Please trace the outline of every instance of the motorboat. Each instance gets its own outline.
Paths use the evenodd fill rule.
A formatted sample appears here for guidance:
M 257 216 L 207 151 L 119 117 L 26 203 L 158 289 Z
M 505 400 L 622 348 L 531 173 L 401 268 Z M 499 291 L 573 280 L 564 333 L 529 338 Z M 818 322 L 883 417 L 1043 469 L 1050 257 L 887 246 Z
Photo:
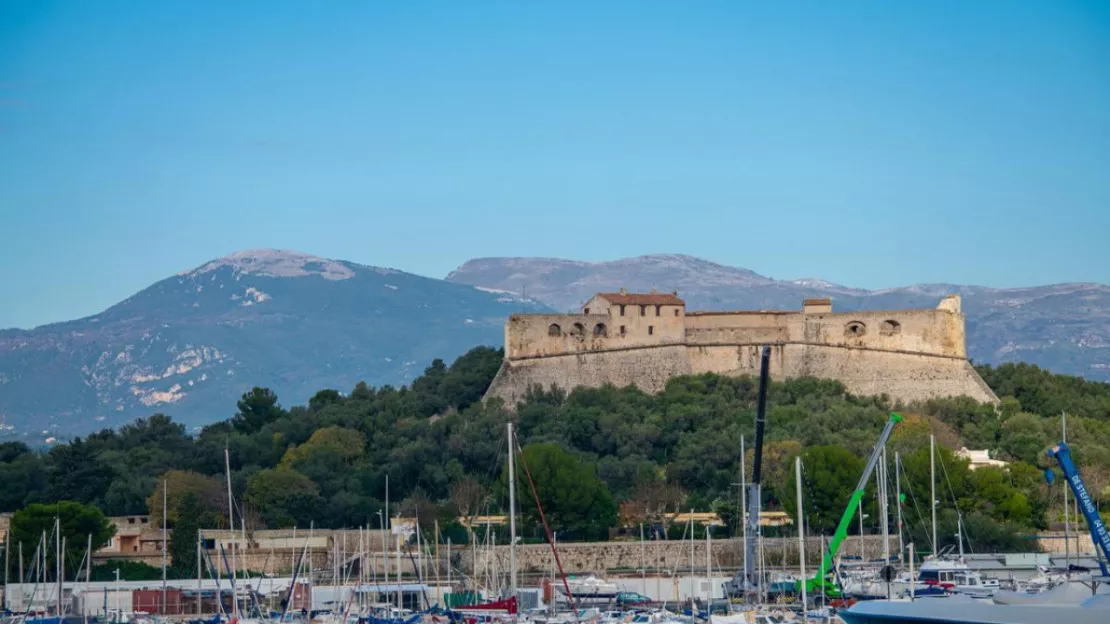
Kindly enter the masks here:
M 566 579 L 567 585 L 575 598 L 609 598 L 616 597 L 619 593 L 623 591 L 622 587 L 615 583 L 600 578 L 592 574 L 582 577 L 573 576 Z
M 1055 622 L 1071 624 L 1105 624 L 1110 621 L 1110 602 L 1105 601 L 1105 596 L 1093 596 L 1081 604 L 1055 605 L 1003 605 L 983 602 L 966 597 L 955 597 L 943 600 L 897 601 L 869 601 L 857 603 L 850 608 L 837 614 L 847 624 L 1041 624 Z

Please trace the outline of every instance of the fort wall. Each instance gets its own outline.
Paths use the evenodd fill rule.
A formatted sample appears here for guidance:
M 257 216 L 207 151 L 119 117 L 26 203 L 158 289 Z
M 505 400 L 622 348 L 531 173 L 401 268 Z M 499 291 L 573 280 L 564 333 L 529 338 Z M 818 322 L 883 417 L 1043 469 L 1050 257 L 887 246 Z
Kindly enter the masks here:
M 765 311 L 687 312 L 675 295 L 629 295 L 623 293 L 599 294 L 584 305 L 582 314 L 514 314 L 506 324 L 506 358 L 487 395 L 501 397 L 512 406 L 534 385 L 570 389 L 577 386 L 634 385 L 648 392 L 661 391 L 671 376 L 709 372 L 728 375 L 758 374 L 761 345 L 772 345 L 771 375 L 777 379 L 810 376 L 840 380 L 852 394 L 885 395 L 903 403 L 938 397 L 965 395 L 986 403 L 998 400 L 966 360 L 964 321 L 958 296 L 948 297 L 935 309 L 833 312 L 829 300 L 807 300 L 800 312 Z

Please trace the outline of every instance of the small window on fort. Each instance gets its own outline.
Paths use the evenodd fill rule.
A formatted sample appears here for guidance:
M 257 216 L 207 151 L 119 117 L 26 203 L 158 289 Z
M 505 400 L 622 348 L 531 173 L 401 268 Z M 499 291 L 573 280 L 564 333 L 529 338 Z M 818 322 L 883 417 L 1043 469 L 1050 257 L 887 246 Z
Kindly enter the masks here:
M 590 309 L 591 308 L 588 307 L 584 308 L 584 314 L 588 314 L 587 315 L 590 313 Z
M 900 333 L 901 329 L 900 323 L 894 320 L 885 320 L 880 327 L 880 333 L 883 335 L 894 335 Z
M 646 305 L 640 305 L 640 315 L 642 316 L 646 316 Z
M 561 336 L 561 329 L 559 325 L 554 323 L 549 325 L 548 330 L 548 336 Z
M 607 329 L 606 324 L 600 323 L 594 326 L 593 335 L 596 337 L 603 337 L 607 336 Z
M 680 311 L 677 307 L 674 311 L 674 316 L 677 317 L 680 315 Z
M 866 332 L 866 328 L 865 324 L 859 321 L 850 321 L 845 327 L 845 336 L 850 338 L 857 337 L 862 337 Z
M 649 335 L 653 335 L 654 331 L 654 327 L 652 326 L 648 326 L 648 333 Z
M 655 316 L 657 316 L 657 317 L 661 315 L 661 305 L 655 305 Z
M 626 327 L 623 325 L 621 325 L 620 328 L 620 334 L 621 336 L 625 336 L 626 334 Z
M 574 323 L 573 328 L 573 334 L 577 336 L 584 335 L 585 331 L 584 325 L 580 323 Z
M 620 316 L 624 316 L 625 314 L 625 305 L 620 305 Z

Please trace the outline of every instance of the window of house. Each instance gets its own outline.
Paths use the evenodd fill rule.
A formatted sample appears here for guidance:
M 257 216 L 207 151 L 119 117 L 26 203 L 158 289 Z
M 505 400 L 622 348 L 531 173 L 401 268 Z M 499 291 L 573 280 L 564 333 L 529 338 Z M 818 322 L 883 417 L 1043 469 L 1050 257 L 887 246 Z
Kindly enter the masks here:
M 548 336 L 561 336 L 561 327 L 557 324 L 549 324 L 548 331 Z
M 607 336 L 607 329 L 606 325 L 602 323 L 598 323 L 594 328 L 593 333 L 595 337 L 603 337 Z
M 653 326 L 648 326 L 648 333 L 649 335 L 653 335 L 654 331 L 653 332 L 654 328 Z
M 625 305 L 620 305 L 620 316 L 624 316 L 625 314 Z
M 144 517 L 140 519 L 142 524 L 147 524 L 149 520 L 148 518 Z
M 674 316 L 677 317 L 679 316 L 680 312 L 680 311 L 677 307 L 674 311 Z
M 655 316 L 657 316 L 657 317 L 661 315 L 661 305 L 655 305 Z
M 590 313 L 590 309 L 589 307 L 585 307 L 584 310 L 584 314 L 588 314 L 587 315 Z
M 646 316 L 646 305 L 640 305 L 640 315 L 642 316 Z
M 129 517 L 128 520 L 128 524 L 135 524 L 135 518 L 131 517 Z
M 621 336 L 625 336 L 626 334 L 626 327 L 623 325 L 621 325 L 620 328 L 620 334 Z

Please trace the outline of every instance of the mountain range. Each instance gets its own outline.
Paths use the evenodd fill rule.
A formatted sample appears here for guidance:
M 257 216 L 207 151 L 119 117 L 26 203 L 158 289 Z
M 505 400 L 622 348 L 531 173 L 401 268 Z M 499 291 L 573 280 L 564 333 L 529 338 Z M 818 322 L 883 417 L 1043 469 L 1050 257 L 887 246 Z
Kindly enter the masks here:
M 402 385 L 419 375 L 436 358 L 452 359 L 475 345 L 502 343 L 504 318 L 527 305 L 513 296 L 394 270 L 320 258 L 294 252 L 265 250 L 240 252 L 167 278 L 92 317 L 25 330 L 0 330 L 0 415 L 10 432 L 45 436 L 78 433 L 119 424 L 160 411 L 194 427 L 233 415 L 237 398 L 254 385 L 273 388 L 285 404 L 302 403 L 319 389 L 334 388 L 346 392 L 361 382 Z
M 595 292 L 613 290 L 677 290 L 691 309 L 799 309 L 804 297 L 831 297 L 836 310 L 932 307 L 947 293 L 963 296 L 970 356 L 977 362 L 1023 361 L 1101 381 L 1110 381 L 1110 287 L 1098 284 L 1063 284 L 1013 290 L 937 283 L 870 291 L 813 279 L 781 280 L 683 255 L 654 255 L 597 263 L 548 258 L 482 258 L 468 261 L 441 280 L 395 270 L 277 250 L 241 251 L 165 279 L 94 316 L 25 330 L 0 330 L 0 419 L 8 434 L 35 438 L 79 434 L 162 411 L 193 428 L 232 415 L 237 397 L 254 386 L 272 387 L 286 404 L 302 403 L 322 387 L 348 391 L 361 380 L 373 385 L 408 383 L 437 357 L 449 361 L 475 345 L 501 345 L 505 318 L 514 311 L 573 310 Z

